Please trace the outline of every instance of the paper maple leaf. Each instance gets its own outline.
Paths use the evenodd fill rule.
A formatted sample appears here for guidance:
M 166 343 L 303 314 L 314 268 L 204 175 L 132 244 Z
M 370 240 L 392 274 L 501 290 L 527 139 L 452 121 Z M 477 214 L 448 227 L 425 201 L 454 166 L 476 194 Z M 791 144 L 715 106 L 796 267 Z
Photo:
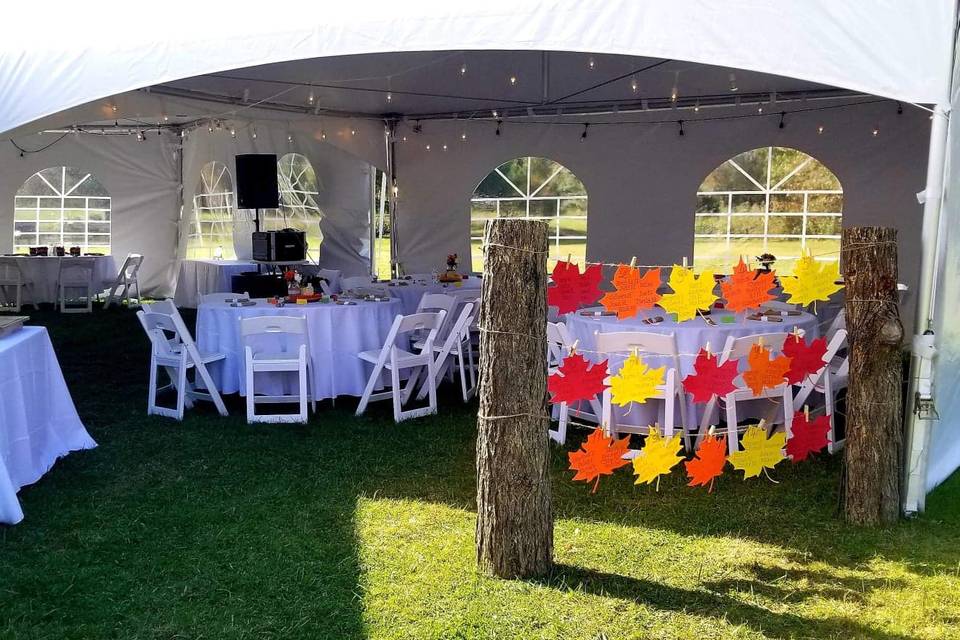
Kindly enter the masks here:
M 786 380 L 792 384 L 798 384 L 803 382 L 806 376 L 816 373 L 826 365 L 823 358 L 827 350 L 827 343 L 826 338 L 820 338 L 813 340 L 808 346 L 799 334 L 791 334 L 785 341 L 782 351 L 783 355 L 790 358 L 790 365 L 786 375 Z
M 564 359 L 557 372 L 549 376 L 547 383 L 547 390 L 551 394 L 550 403 L 573 403 L 578 401 L 594 399 L 604 388 L 604 380 L 607 375 L 607 361 L 597 364 L 592 364 L 580 355 L 569 355 Z
M 790 296 L 790 302 L 805 306 L 817 300 L 828 301 L 830 296 L 844 287 L 834 283 L 840 278 L 839 267 L 839 262 L 818 262 L 811 256 L 807 255 L 798 259 L 795 265 L 793 276 L 781 278 L 781 284 L 785 293 Z
M 588 266 L 582 275 L 577 264 L 559 260 L 550 274 L 556 286 L 548 287 L 547 296 L 548 305 L 558 307 L 559 313 L 563 314 L 576 311 L 581 304 L 589 305 L 595 302 L 601 296 L 601 291 L 598 286 L 602 278 L 602 270 L 599 264 Z
M 573 478 L 574 481 L 595 482 L 591 492 L 595 492 L 601 475 L 610 475 L 617 469 L 630 463 L 622 457 L 628 452 L 629 436 L 616 441 L 606 435 L 598 428 L 590 434 L 580 450 L 568 453 L 570 469 L 577 472 Z
M 736 389 L 736 385 L 732 382 L 738 374 L 738 364 L 736 360 L 729 360 L 721 366 L 717 366 L 717 356 L 709 354 L 706 350 L 701 348 L 694 363 L 694 372 L 683 379 L 684 390 L 692 395 L 694 402 L 699 403 L 704 403 L 709 401 L 713 395 L 724 396 Z
M 613 405 L 625 406 L 631 402 L 644 403 L 657 393 L 656 387 L 664 384 L 666 367 L 664 366 L 657 369 L 651 369 L 635 355 L 631 355 L 625 362 L 617 374 L 610 379 L 610 384 Z
M 806 459 L 810 454 L 819 452 L 829 444 L 830 416 L 826 415 L 820 416 L 809 422 L 804 412 L 797 412 L 793 418 L 791 428 L 791 436 L 786 445 L 786 454 L 791 457 L 793 463 L 797 463 Z
M 673 265 L 668 283 L 673 292 L 663 295 L 659 303 L 667 312 L 676 314 L 678 322 L 693 319 L 699 309 L 709 309 L 717 299 L 713 291 L 716 285 L 713 273 L 705 271 L 698 276 L 691 269 Z
M 785 382 L 786 373 L 790 366 L 790 359 L 782 355 L 770 359 L 771 351 L 759 344 L 754 344 L 747 356 L 749 368 L 743 375 L 744 381 L 755 395 L 760 395 L 765 388 L 773 388 Z
M 616 312 L 618 320 L 636 316 L 639 309 L 650 308 L 662 298 L 657 292 L 660 282 L 660 268 L 649 269 L 642 277 L 638 268 L 620 264 L 613 277 L 612 282 L 617 291 L 607 293 L 599 300 L 607 311 Z
M 771 468 L 784 459 L 783 451 L 786 435 L 782 432 L 774 433 L 767 439 L 765 430 L 757 426 L 751 426 L 746 431 L 741 442 L 741 450 L 731 454 L 728 459 L 734 468 L 744 471 L 744 479 L 758 476 L 764 468 Z
M 718 438 L 712 435 L 706 435 L 698 448 L 694 459 L 684 462 L 690 481 L 687 486 L 704 486 L 709 484 L 708 492 L 712 492 L 714 479 L 721 475 L 726 462 L 726 456 L 727 442 L 726 437 Z
M 661 475 L 669 473 L 672 467 L 682 460 L 682 456 L 677 455 L 682 447 L 681 438 L 678 433 L 668 440 L 660 436 L 655 430 L 651 429 L 648 434 L 643 448 L 640 453 L 633 461 L 634 472 L 637 478 L 634 484 L 651 483 Z
M 729 279 L 721 284 L 722 295 L 726 302 L 726 307 L 736 312 L 759 307 L 762 303 L 772 300 L 776 297 L 768 292 L 774 287 L 775 272 L 755 272 L 749 269 L 741 257 Z

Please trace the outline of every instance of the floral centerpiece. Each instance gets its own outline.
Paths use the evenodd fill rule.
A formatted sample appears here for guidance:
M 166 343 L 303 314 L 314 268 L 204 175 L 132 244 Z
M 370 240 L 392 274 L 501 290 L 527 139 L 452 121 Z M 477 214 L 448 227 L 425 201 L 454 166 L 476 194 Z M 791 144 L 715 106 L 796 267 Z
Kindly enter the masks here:
M 458 282 L 462 281 L 462 276 L 457 272 L 458 262 L 458 253 L 453 253 L 447 255 L 446 262 L 447 268 L 445 272 L 441 274 L 438 278 L 440 282 Z

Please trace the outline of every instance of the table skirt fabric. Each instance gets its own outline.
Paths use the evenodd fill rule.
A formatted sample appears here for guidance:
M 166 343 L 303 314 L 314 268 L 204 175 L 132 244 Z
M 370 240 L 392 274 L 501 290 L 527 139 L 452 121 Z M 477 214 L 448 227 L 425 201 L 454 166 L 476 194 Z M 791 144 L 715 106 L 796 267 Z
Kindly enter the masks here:
M 192 308 L 197 308 L 203 295 L 211 293 L 232 292 L 232 276 L 245 272 L 256 271 L 257 265 L 251 261 L 233 260 L 214 260 L 183 260 L 180 265 L 174 298 L 177 307 Z
M 744 314 L 734 314 L 728 311 L 714 311 L 711 316 L 718 326 L 709 326 L 702 317 L 680 323 L 669 319 L 654 325 L 644 324 L 643 316 L 620 320 L 611 316 L 586 316 L 571 312 L 562 318 L 574 340 L 579 340 L 579 349 L 584 351 L 584 357 L 596 362 L 604 360 L 607 356 L 588 352 L 596 350 L 596 333 L 627 332 L 633 331 L 663 334 L 674 333 L 680 355 L 680 379 L 692 373 L 696 354 L 709 343 L 712 353 L 721 353 L 728 337 L 741 337 L 760 334 L 790 332 L 796 327 L 804 331 L 807 342 L 819 336 L 818 318 L 806 312 L 798 316 L 785 316 L 782 323 L 759 322 L 745 319 Z M 664 402 L 652 400 L 642 404 L 632 403 L 626 407 L 614 407 L 615 418 L 620 425 L 647 425 L 655 422 L 664 423 Z M 695 405 L 690 399 L 687 404 L 688 428 L 696 428 L 705 405 Z M 671 366 L 670 359 L 640 354 L 642 360 L 652 367 Z M 745 409 L 753 409 L 752 413 L 768 414 L 771 402 L 758 401 Z M 627 355 L 614 355 L 609 358 L 611 371 L 617 371 Z M 724 317 L 734 316 L 734 323 L 724 323 Z M 649 316 L 668 315 L 659 310 Z M 741 371 L 747 367 L 743 361 Z
M 366 350 L 379 349 L 383 346 L 395 317 L 403 311 L 399 300 L 392 299 L 384 302 L 359 302 L 354 305 L 338 305 L 331 303 L 312 303 L 308 305 L 288 305 L 279 309 L 262 300 L 256 300 L 256 305 L 249 307 L 232 307 L 226 304 L 200 305 L 197 319 L 197 341 L 201 352 L 219 352 L 227 355 L 224 361 L 209 365 L 210 373 L 221 392 L 226 394 L 238 392 L 245 396 L 244 352 L 240 338 L 240 318 L 267 315 L 304 316 L 307 320 L 310 359 L 313 373 L 312 386 L 313 397 L 318 400 L 345 395 L 362 396 L 372 366 L 360 360 L 357 354 Z M 295 390 L 295 374 L 273 373 L 259 373 L 256 382 L 257 394 L 289 393 Z M 283 337 L 261 336 L 270 351 L 284 351 Z
M 16 259 L 23 275 L 30 288 L 26 294 L 26 302 L 57 304 L 59 298 L 59 273 L 61 260 L 68 262 L 76 258 L 68 256 L 61 257 L 55 256 L 23 256 Z M 111 286 L 116 279 L 118 273 L 114 258 L 110 256 L 93 256 L 94 260 L 93 284 L 95 291 L 100 292 Z
M 45 328 L 29 326 L 0 339 L 0 523 L 15 524 L 24 518 L 16 494 L 21 487 L 37 482 L 53 465 L 57 459 L 72 451 L 97 447 L 80 421 L 63 377 L 57 358 Z

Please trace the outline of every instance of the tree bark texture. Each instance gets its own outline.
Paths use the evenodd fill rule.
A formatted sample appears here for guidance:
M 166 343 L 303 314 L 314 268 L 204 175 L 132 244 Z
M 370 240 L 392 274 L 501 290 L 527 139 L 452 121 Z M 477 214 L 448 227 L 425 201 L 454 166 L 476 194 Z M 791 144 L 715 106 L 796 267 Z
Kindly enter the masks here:
M 844 516 L 848 522 L 867 525 L 896 523 L 900 514 L 903 454 L 902 375 L 901 345 L 904 331 L 899 316 L 896 229 L 877 227 L 855 227 L 843 229 L 841 247 L 846 294 L 845 309 L 850 361 L 847 400 L 846 435 L 841 496 Z
M 502 578 L 538 577 L 548 573 L 552 565 L 553 541 L 553 519 L 549 470 L 548 414 L 546 410 L 546 285 L 547 225 L 538 221 L 499 219 L 489 222 L 485 232 L 486 254 L 479 324 L 481 328 L 480 385 L 477 450 L 477 518 L 476 541 L 478 566 L 484 571 Z

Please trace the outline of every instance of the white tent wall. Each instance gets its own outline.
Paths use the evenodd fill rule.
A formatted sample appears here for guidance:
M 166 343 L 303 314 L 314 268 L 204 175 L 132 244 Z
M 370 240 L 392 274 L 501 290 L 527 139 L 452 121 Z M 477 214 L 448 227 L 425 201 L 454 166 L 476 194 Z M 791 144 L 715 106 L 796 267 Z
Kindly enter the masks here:
M 174 0 L 149 17 L 149 29 L 130 28 L 130 16 L 106 3 L 91 2 L 64 21 L 50 21 L 48 4 L 12 3 L 4 9 L 7 23 L 16 25 L 0 43 L 0 95 L 18 97 L 0 102 L 0 132 L 86 102 L 143 87 L 214 72 L 276 62 L 328 56 L 397 51 L 528 49 L 622 54 L 682 60 L 771 73 L 913 102 L 944 102 L 944 79 L 949 76 L 955 0 L 884 0 L 841 2 L 834 0 L 727 1 L 683 0 L 607 0 L 601 3 L 578 0 L 493 0 L 470 4 L 437 0 L 369 0 L 363 3 L 318 3 L 307 0 L 289 0 L 280 11 L 247 12 L 223 3 L 190 3 Z
M 147 142 L 140 142 L 133 136 L 67 135 L 44 151 L 20 155 L 20 151 L 6 140 L 0 146 L 0 254 L 12 251 L 15 195 L 25 180 L 40 170 L 63 165 L 89 172 L 101 182 L 111 196 L 111 253 L 117 257 L 117 267 L 127 253 L 142 253 L 145 257 L 140 273 L 140 281 L 145 294 L 160 295 L 168 293 L 175 260 L 180 178 L 176 136 L 168 133 L 158 137 L 155 132 Z M 26 150 L 36 150 L 54 142 L 61 134 L 19 136 L 15 142 Z
M 291 123 L 262 120 L 245 121 L 236 127 L 236 139 L 231 136 L 226 128 L 209 133 L 205 126 L 190 131 L 184 141 L 184 209 L 178 255 L 185 256 L 187 235 L 193 210 L 193 201 L 203 165 L 211 161 L 221 162 L 228 167 L 236 188 L 235 155 L 245 153 L 273 153 L 279 158 L 290 152 L 300 153 L 309 159 L 315 170 L 320 188 L 316 200 L 325 217 L 320 225 L 324 235 L 319 262 L 321 266 L 343 270 L 345 275 L 359 275 L 369 273 L 370 247 L 371 174 L 374 170 L 373 165 L 321 139 L 319 118 L 299 120 Z M 375 139 L 383 147 L 383 124 L 369 121 L 352 123 L 323 120 L 323 131 L 328 139 L 365 137 L 368 146 Z M 253 138 L 254 129 L 258 137 Z
M 794 147 L 816 157 L 838 176 L 844 192 L 843 225 L 890 225 L 900 230 L 900 279 L 914 289 L 917 282 L 921 212 L 914 193 L 923 189 L 930 124 L 926 112 L 909 106 L 898 116 L 896 102 L 882 102 L 786 116 L 785 128 L 778 128 L 779 115 L 697 123 L 685 112 L 684 136 L 679 136 L 677 123 L 647 125 L 590 126 L 587 139 L 581 141 L 582 126 L 503 124 L 499 138 L 493 122 L 434 121 L 422 123 L 422 134 L 401 130 L 409 142 L 397 144 L 397 175 L 400 198 L 397 218 L 400 261 L 409 273 L 441 268 L 447 252 L 469 257 L 469 201 L 478 183 L 499 164 L 520 156 L 544 156 L 565 165 L 585 184 L 589 199 L 587 259 L 605 262 L 629 261 L 635 255 L 644 263 L 670 264 L 693 255 L 694 215 L 697 189 L 705 177 L 721 163 L 743 151 L 768 145 Z M 902 316 L 909 326 L 912 315 L 912 297 L 908 297 Z M 672 117 L 662 112 L 648 117 L 659 120 Z M 755 107 L 743 107 L 736 113 L 755 113 Z M 710 110 L 709 117 L 735 111 Z M 638 120 L 635 113 L 620 118 Z

